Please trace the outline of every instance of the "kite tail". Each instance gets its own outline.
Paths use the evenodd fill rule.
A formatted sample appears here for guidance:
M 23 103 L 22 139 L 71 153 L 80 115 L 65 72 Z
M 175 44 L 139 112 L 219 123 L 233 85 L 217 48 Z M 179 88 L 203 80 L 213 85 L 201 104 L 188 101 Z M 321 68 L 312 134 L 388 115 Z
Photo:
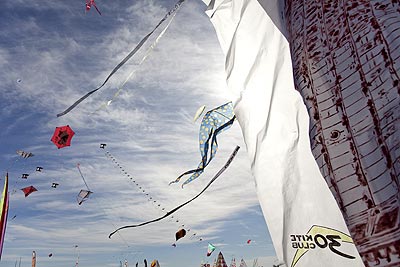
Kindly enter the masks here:
M 132 228 L 143 226 L 152 223 L 159 221 L 169 216 L 174 213 L 181 208 L 185 206 L 197 198 L 206 191 L 217 178 L 227 169 L 235 157 L 240 148 L 240 146 L 236 146 L 236 147 L 225 164 L 214 176 L 210 181 L 203 189 L 203 190 L 191 199 L 180 205 L 170 211 L 169 211 L 163 216 L 149 221 L 134 225 L 129 225 L 121 227 L 109 234 L 109 238 L 110 238 L 116 233 L 123 229 Z
M 141 65 L 147 58 L 151 53 L 157 45 L 160 40 L 169 27 L 177 13 L 173 13 L 171 18 L 165 27 L 161 32 L 154 42 L 153 42 L 147 50 L 145 54 L 137 65 L 137 67 L 141 66 Z M 101 109 L 111 104 L 114 100 L 120 93 L 125 85 L 135 73 L 136 73 L 137 69 L 134 69 L 127 77 L 124 81 L 119 87 L 116 92 L 113 96 L 107 103 L 103 103 L 98 109 L 93 112 L 92 113 L 92 114 L 97 112 Z
M 196 179 L 203 173 L 205 168 L 211 161 L 214 157 L 215 154 L 218 147 L 216 138 L 219 133 L 232 125 L 235 119 L 235 115 L 230 120 L 221 126 L 216 129 L 212 134 L 211 149 L 211 153 L 210 157 L 207 162 L 207 157 L 208 151 L 205 152 L 205 160 L 203 156 L 203 160 L 202 163 L 198 166 L 202 165 L 204 167 L 196 169 L 199 170 L 192 175 L 183 183 L 181 187 L 183 188 L 183 186 L 191 182 Z M 216 148 L 214 152 L 214 149 L 214 145 L 216 145 Z
M 174 183 L 178 183 L 183 176 L 190 174 L 192 174 L 192 175 L 189 179 L 192 177 L 196 177 L 197 178 L 200 174 L 204 172 L 204 169 L 207 165 L 206 161 L 207 159 L 207 155 L 204 155 L 202 159 L 202 161 L 199 165 L 198 168 L 187 171 L 183 173 L 175 180 L 170 182 L 169 185 L 173 184 Z M 183 185 L 182 186 L 183 188 Z
M 179 8 L 185 0 L 179 0 L 175 5 L 159 22 L 153 29 L 152 31 L 147 34 L 125 58 L 114 68 L 101 85 L 97 88 L 89 92 L 85 95 L 79 99 L 64 111 L 58 114 L 57 113 L 57 117 L 60 117 L 68 113 L 84 100 L 92 94 L 94 93 L 103 87 L 113 75 L 140 49 L 147 40 L 164 21 L 173 13 L 179 9 Z
M 95 4 L 92 6 L 94 6 L 96 10 L 99 14 L 99 15 L 103 15 L 101 13 Z
M 202 160 L 199 165 L 198 168 L 187 171 L 183 173 L 175 180 L 170 182 L 169 185 L 170 185 L 173 183 L 178 183 L 182 177 L 189 174 L 196 173 L 200 172 L 201 174 L 203 172 L 205 167 L 207 166 L 209 162 L 207 164 L 208 150 L 208 144 L 210 139 L 212 138 L 213 132 L 211 131 L 206 141 L 205 142 L 204 151 L 203 155 Z

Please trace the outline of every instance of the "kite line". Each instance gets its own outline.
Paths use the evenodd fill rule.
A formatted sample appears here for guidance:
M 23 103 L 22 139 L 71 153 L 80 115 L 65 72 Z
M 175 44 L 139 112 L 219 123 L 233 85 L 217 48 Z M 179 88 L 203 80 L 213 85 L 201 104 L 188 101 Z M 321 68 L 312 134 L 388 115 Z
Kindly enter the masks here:
M 122 174 L 129 178 L 131 182 L 133 182 L 140 191 L 141 192 L 146 195 L 147 200 L 154 204 L 155 208 L 160 209 L 161 209 L 161 212 L 164 212 L 166 208 L 161 205 L 161 203 L 153 198 L 152 194 L 143 187 L 134 177 L 130 175 L 116 159 L 109 151 L 105 151 L 105 153 L 106 157 L 110 159 L 114 163 L 116 164 Z M 188 224 L 184 224 L 179 218 L 172 216 L 169 218 L 171 219 L 177 223 L 178 223 L 180 228 L 184 227 L 188 229 L 187 232 L 191 232 L 191 228 Z M 100 148 L 105 148 L 106 144 L 100 144 Z M 199 241 L 203 241 L 201 237 L 199 237 Z M 195 237 L 198 234 L 194 233 Z M 114 228 L 118 228 L 115 225 Z M 118 234 L 120 235 L 119 231 Z
M 169 216 L 174 213 L 178 210 L 191 202 L 197 198 L 206 191 L 215 180 L 227 169 L 233 160 L 237 153 L 240 148 L 241 147 L 237 146 L 236 147 L 226 163 L 225 164 L 210 181 L 203 189 L 203 190 L 194 197 L 191 199 L 180 205 L 168 212 L 163 216 L 149 221 L 138 224 L 133 225 L 129 225 L 121 227 L 109 234 L 109 238 L 116 233 L 123 229 L 132 228 L 143 226 L 152 223 L 159 221 Z
M 90 193 L 91 191 L 86 181 L 82 172 L 81 171 L 80 167 L 80 163 L 77 163 L 77 168 L 87 188 Z M 100 203 L 96 198 L 95 200 L 97 203 L 97 207 L 102 211 L 106 218 L 107 217 L 109 216 L 107 214 Z M 118 233 L 121 239 L 125 244 L 128 248 L 130 247 L 126 240 L 122 237 L 122 235 Z M 116 227 L 114 223 L 110 220 L 111 225 L 114 227 Z M 86 196 L 89 197 L 89 195 Z
M 178 10 L 185 0 L 179 0 L 175 5 L 159 22 L 153 29 L 153 30 L 148 33 L 124 59 L 115 67 L 100 86 L 84 95 L 65 110 L 57 115 L 57 117 L 60 117 L 68 113 L 78 105 L 84 100 L 97 91 L 102 88 L 115 73 L 133 56 L 134 56 L 147 40 L 164 21 Z
M 87 187 L 88 191 L 91 191 L 90 188 L 89 188 L 87 183 L 80 169 L 80 163 L 77 163 L 77 168 L 81 176 L 82 180 L 83 180 L 86 187 Z

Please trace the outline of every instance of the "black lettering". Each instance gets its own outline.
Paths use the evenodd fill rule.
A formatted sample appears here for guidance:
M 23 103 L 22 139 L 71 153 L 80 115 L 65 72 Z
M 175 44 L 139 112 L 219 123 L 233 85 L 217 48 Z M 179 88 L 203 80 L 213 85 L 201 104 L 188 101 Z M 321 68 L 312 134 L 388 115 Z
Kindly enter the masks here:
M 326 248 L 328 246 L 328 242 L 324 236 L 320 234 L 318 234 L 314 236 L 314 241 L 316 244 L 317 245 L 321 248 Z M 322 239 L 323 243 L 321 243 L 317 240 L 320 239 Z
M 296 235 L 297 240 L 300 241 L 301 241 L 301 235 Z
M 291 239 L 291 241 L 296 241 L 296 239 L 295 235 L 290 235 Z
M 315 249 L 315 247 L 316 247 L 314 243 L 310 243 L 310 247 L 311 249 Z
M 313 241 L 312 236 L 313 235 L 305 235 L 306 240 L 304 241 L 312 242 Z
M 348 255 L 344 253 L 339 251 L 335 248 L 333 247 L 340 247 L 341 245 L 342 244 L 337 241 L 334 239 L 338 239 L 341 240 L 340 236 L 336 235 L 327 235 L 326 238 L 330 241 L 329 244 L 329 249 L 334 253 L 343 257 L 351 259 L 355 259 L 355 257 L 350 255 Z
M 297 243 L 292 243 L 292 247 L 295 249 L 299 248 L 297 247 Z

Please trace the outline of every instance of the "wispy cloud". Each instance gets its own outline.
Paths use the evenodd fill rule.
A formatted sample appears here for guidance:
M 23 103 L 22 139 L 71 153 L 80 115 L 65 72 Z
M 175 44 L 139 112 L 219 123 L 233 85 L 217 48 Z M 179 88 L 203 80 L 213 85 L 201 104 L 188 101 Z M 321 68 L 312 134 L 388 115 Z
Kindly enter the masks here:
M 123 256 L 133 261 L 153 256 L 154 249 L 165 266 L 187 266 L 188 256 L 198 250 L 196 261 L 204 257 L 203 249 L 207 241 L 214 241 L 226 250 L 232 243 L 224 241 L 228 225 L 238 225 L 247 232 L 254 222 L 252 218 L 259 208 L 239 126 L 236 122 L 232 128 L 218 136 L 219 152 L 200 178 L 181 189 L 180 184 L 168 186 L 181 172 L 197 167 L 201 159 L 198 147 L 199 122 L 192 123 L 193 115 L 199 106 L 205 104 L 209 110 L 230 100 L 226 89 L 222 56 L 213 30 L 201 3 L 189 2 L 185 3 L 159 45 L 141 66 L 136 66 L 142 53 L 123 67 L 103 89 L 83 102 L 69 114 L 59 119 L 55 116 L 82 95 L 98 86 L 115 66 L 164 15 L 174 5 L 173 1 L 96 2 L 103 13 L 101 17 L 94 13 L 83 14 L 82 1 L 63 2 L 45 1 L 7 0 L 0 4 L 7 19 L 0 19 L 1 31 L 7 38 L 0 42 L 0 65 L 4 71 L 0 73 L 0 93 L 3 131 L 0 136 L 3 146 L 1 169 L 9 171 L 11 196 L 10 217 L 16 215 L 15 219 L 9 221 L 1 266 L 9 266 L 22 255 L 26 262 L 32 250 L 37 250 L 42 266 L 67 265 L 75 260 L 76 254 L 75 244 L 79 244 L 81 259 L 88 266 L 115 266 Z M 144 190 L 168 211 L 197 194 L 225 162 L 237 143 L 242 148 L 232 164 L 205 194 L 167 220 L 136 229 L 124 230 L 110 240 L 107 235 L 118 226 L 141 222 L 161 216 L 164 212 L 140 190 Z M 71 147 L 58 149 L 50 142 L 55 126 L 70 124 L 75 132 Z M 81 205 L 77 205 L 76 196 L 85 186 L 76 167 L 78 162 L 93 195 Z M 112 97 L 121 83 L 135 69 L 135 74 L 112 104 L 99 110 L 100 106 Z M 179 241 L 176 250 L 172 246 L 175 232 L 183 225 L 191 230 L 187 237 Z M 19 147 L 33 152 L 35 156 L 26 160 L 16 160 L 15 151 Z M 26 198 L 19 189 L 32 184 L 39 190 Z M 164 260 L 178 251 L 185 255 L 175 261 Z M 124 171 L 105 155 L 106 149 L 116 158 Z M 27 181 L 19 178 L 23 171 L 31 174 Z M 141 253 L 121 254 L 121 250 L 132 250 Z M 126 176 L 125 171 L 140 185 L 141 189 Z M 43 173 L 35 172 L 36 166 L 43 166 Z M 59 188 L 51 188 L 51 182 L 59 182 Z M 99 143 L 108 143 L 105 150 L 99 148 Z M 190 238 L 195 232 L 197 238 Z

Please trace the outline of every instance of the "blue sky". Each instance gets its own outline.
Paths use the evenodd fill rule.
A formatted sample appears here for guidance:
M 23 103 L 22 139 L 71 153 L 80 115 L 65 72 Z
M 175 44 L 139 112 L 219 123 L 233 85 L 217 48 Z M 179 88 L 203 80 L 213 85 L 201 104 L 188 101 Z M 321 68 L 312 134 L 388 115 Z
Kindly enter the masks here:
M 232 257 L 245 259 L 250 267 L 256 257 L 260 265 L 271 266 L 275 255 L 255 191 L 255 186 L 238 123 L 218 137 L 219 150 L 216 157 L 199 178 L 181 189 L 180 184 L 167 185 L 184 171 L 197 167 L 200 160 L 198 145 L 199 121 L 193 123 L 192 118 L 199 106 L 206 105 L 208 110 L 225 103 L 231 98 L 226 88 L 223 57 L 214 31 L 208 17 L 204 14 L 205 6 L 200 0 L 185 2 L 168 30 L 146 61 L 137 66 L 147 46 L 113 76 L 106 86 L 65 116 L 57 118 L 56 114 L 62 111 L 84 94 L 100 85 L 108 74 L 158 22 L 176 2 L 168 0 L 108 1 L 96 0 L 97 5 L 104 16 L 99 16 L 93 9 L 85 15 L 83 0 L 59 1 L 2 0 L 0 4 L 0 95 L 1 102 L 0 163 L 2 177 L 8 169 L 10 176 L 10 202 L 9 219 L 0 267 L 11 266 L 21 257 L 23 266 L 29 266 L 32 250 L 37 251 L 38 267 L 73 266 L 79 249 L 80 266 L 119 266 L 119 262 L 127 259 L 132 267 L 137 261 L 158 259 L 161 266 L 176 267 L 198 266 L 202 260 L 211 262 L 221 250 L 229 264 Z M 139 184 L 168 211 L 197 194 L 223 165 L 237 144 L 242 148 L 229 168 L 202 196 L 181 210 L 172 218 L 140 228 L 124 230 L 109 240 L 108 236 L 116 227 L 148 220 L 163 215 L 163 211 L 156 205 L 105 155 L 105 151 L 99 148 L 99 143 L 107 143 L 107 149 Z M 69 124 L 76 133 L 69 148 L 57 149 L 50 141 L 55 127 Z M 76 202 L 76 194 L 85 187 L 76 166 L 79 162 L 93 196 L 79 207 Z M 126 84 L 118 97 L 106 108 L 98 108 L 110 99 L 127 76 L 135 70 L 135 74 Z M 173 247 L 176 232 L 182 223 L 190 232 Z M 26 198 L 19 189 L 33 184 L 38 190 Z M 218 246 L 213 257 L 205 258 L 208 242 Z M 35 156 L 28 159 L 18 158 L 17 149 L 33 152 Z M 22 172 L 31 174 L 27 180 L 20 179 Z M 61 184 L 56 188 L 51 188 L 52 181 Z M 35 172 L 37 165 L 44 168 L 42 172 Z

